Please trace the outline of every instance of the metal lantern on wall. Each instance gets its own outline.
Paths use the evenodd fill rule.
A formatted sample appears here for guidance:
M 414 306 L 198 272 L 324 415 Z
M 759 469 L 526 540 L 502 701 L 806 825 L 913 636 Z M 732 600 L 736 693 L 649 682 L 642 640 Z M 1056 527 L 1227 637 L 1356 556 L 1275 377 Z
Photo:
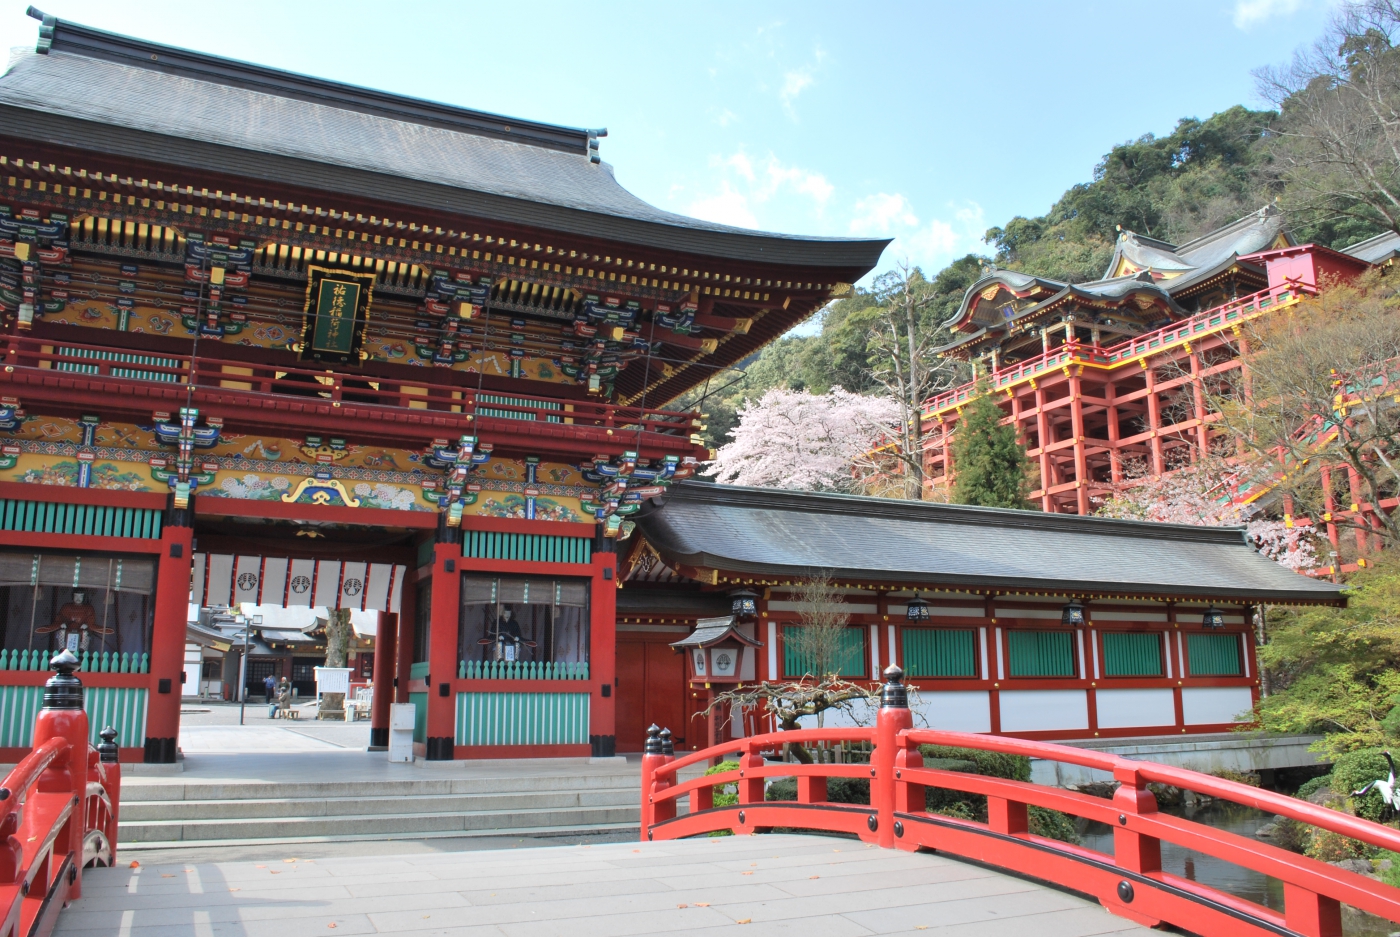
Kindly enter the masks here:
M 1083 626 L 1086 622 L 1084 606 L 1077 599 L 1073 599 L 1062 608 L 1061 619 L 1061 624 L 1072 627 Z
M 1213 629 L 1223 628 L 1225 624 L 1225 616 L 1223 610 L 1211 605 L 1202 615 L 1202 628 Z
M 732 604 L 731 609 L 732 615 L 737 619 L 743 621 L 754 620 L 757 616 L 757 606 L 758 594 L 748 589 L 742 589 L 731 593 Z
M 738 628 L 737 618 L 732 616 L 700 620 L 692 635 L 670 645 L 687 654 L 687 671 L 691 682 L 705 685 L 739 683 L 743 678 L 746 649 L 763 647 L 762 643 L 744 634 Z
M 907 603 L 906 614 L 906 622 L 924 622 L 930 619 L 930 605 L 928 601 L 922 598 L 916 593 L 912 599 Z

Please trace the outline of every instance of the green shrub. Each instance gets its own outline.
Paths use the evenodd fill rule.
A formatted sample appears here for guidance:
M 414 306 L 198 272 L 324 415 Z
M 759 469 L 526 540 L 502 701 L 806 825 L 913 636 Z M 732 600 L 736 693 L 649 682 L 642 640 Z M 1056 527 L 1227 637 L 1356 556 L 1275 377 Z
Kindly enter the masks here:
M 1386 850 L 1381 850 L 1375 857 L 1379 861 L 1389 860 L 1390 864 L 1388 868 L 1383 867 L 1378 869 L 1377 873 L 1383 882 L 1394 887 L 1400 887 L 1400 854 Z
M 976 774 L 1025 782 L 1030 780 L 1031 769 L 1029 757 L 983 751 L 969 748 L 924 745 L 919 748 L 926 767 Z M 987 818 L 987 805 L 985 796 L 929 786 L 925 794 L 926 810 L 931 813 L 985 822 Z M 1028 810 L 1030 831 L 1034 834 L 1071 843 L 1079 842 L 1072 818 L 1058 811 L 1032 806 Z
M 1309 800 L 1314 793 L 1321 789 L 1326 788 L 1330 789 L 1332 781 L 1331 775 L 1329 774 L 1313 778 L 1305 782 L 1299 787 L 1294 796 L 1300 799 Z
M 1031 805 L 1028 809 L 1029 831 L 1033 834 L 1077 845 L 1080 840 L 1075 828 L 1073 817 L 1058 811 Z
M 1374 850 L 1366 844 L 1333 832 L 1312 826 L 1304 853 L 1312 858 L 1325 862 L 1334 862 L 1356 858 L 1365 858 Z
M 713 790 L 712 801 L 712 807 L 721 807 L 732 806 L 738 804 L 737 785 L 731 784 L 716 785 Z M 724 761 L 707 769 L 704 773 L 707 776 L 738 770 L 740 766 L 738 762 L 730 761 Z M 733 834 L 731 830 L 719 830 L 710 832 L 710 837 L 728 836 Z
M 1252 771 L 1240 771 L 1228 768 L 1223 768 L 1209 773 L 1215 777 L 1254 787 L 1260 787 L 1260 776 Z
M 1361 797 L 1352 797 L 1353 791 L 1360 789 L 1374 780 L 1388 778 L 1390 771 L 1389 765 L 1378 749 L 1367 749 L 1343 754 L 1337 758 L 1330 776 L 1332 790 L 1340 796 L 1348 798 L 1356 815 L 1380 823 L 1389 809 L 1384 803 L 1379 792 L 1373 789 Z
M 827 778 L 827 802 L 837 803 L 869 805 L 869 779 L 853 778 Z M 769 801 L 795 801 L 797 797 L 797 778 L 780 778 L 769 784 L 765 793 L 765 799 Z
M 1030 781 L 1030 761 L 1029 757 L 983 751 L 975 749 L 942 746 L 924 745 L 919 749 L 929 767 L 945 767 L 941 765 L 929 765 L 930 760 L 949 760 L 972 763 L 975 767 L 970 769 L 952 768 L 948 770 L 962 770 L 986 776 L 1022 781 Z

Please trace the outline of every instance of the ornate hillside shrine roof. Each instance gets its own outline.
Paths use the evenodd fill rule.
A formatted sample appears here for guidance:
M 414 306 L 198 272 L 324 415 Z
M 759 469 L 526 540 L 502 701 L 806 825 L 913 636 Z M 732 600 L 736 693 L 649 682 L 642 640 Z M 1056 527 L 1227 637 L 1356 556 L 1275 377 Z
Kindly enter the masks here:
M 1102 279 L 1074 284 L 1009 271 L 991 270 L 969 289 L 958 311 L 945 325 L 966 335 L 937 351 L 963 358 L 992 357 L 997 368 L 1036 356 L 1062 340 L 1106 344 L 1161 327 L 1235 296 L 1247 294 L 1268 285 L 1267 270 L 1250 255 L 1294 244 L 1283 227 L 1282 215 L 1271 205 L 1181 246 L 1129 231 L 1121 231 Z
M 668 561 L 713 584 L 827 575 L 835 580 L 913 588 L 941 588 L 1139 598 L 1216 598 L 1280 604 L 1343 604 L 1339 586 L 1302 577 L 1261 556 L 1239 528 L 1209 528 L 830 494 L 726 486 L 686 481 L 648 504 L 635 520 L 641 533 Z

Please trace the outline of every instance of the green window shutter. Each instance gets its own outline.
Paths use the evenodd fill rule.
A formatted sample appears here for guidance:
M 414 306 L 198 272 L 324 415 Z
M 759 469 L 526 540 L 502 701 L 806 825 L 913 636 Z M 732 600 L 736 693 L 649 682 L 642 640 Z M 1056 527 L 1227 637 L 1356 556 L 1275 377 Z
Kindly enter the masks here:
M 1106 676 L 1113 677 L 1142 676 L 1159 676 L 1163 674 L 1161 638 L 1159 634 L 1138 632 L 1129 633 L 1115 632 L 1100 632 L 1099 636 L 1103 646 Z
M 976 677 L 976 633 L 972 630 L 963 630 L 905 627 L 903 631 L 903 651 L 904 669 L 909 677 Z
M 865 650 L 865 629 L 861 627 L 845 627 L 839 636 L 839 647 L 835 650 L 837 675 L 843 677 L 855 677 L 864 676 L 866 671 Z M 821 662 L 814 660 L 810 650 L 798 646 L 803 625 L 797 624 L 788 624 L 783 626 L 784 658 L 785 676 L 796 678 L 806 675 L 823 676 L 816 671 L 823 669 Z
M 1015 677 L 1071 677 L 1076 675 L 1074 637 L 1073 631 L 1008 631 L 1007 636 L 1010 661 L 1010 676 Z
M 1237 676 L 1242 674 L 1239 634 L 1197 634 L 1187 635 L 1188 664 L 1190 676 Z
M 92 536 L 115 536 L 145 539 L 159 539 L 161 535 L 162 512 L 156 509 L 121 508 L 102 505 L 77 505 L 9 500 L 0 500 L 0 531 L 10 530 Z
M 470 558 L 504 559 L 528 562 L 562 562 L 584 564 L 591 562 L 591 538 L 489 532 L 481 531 L 467 531 L 464 538 L 463 555 Z

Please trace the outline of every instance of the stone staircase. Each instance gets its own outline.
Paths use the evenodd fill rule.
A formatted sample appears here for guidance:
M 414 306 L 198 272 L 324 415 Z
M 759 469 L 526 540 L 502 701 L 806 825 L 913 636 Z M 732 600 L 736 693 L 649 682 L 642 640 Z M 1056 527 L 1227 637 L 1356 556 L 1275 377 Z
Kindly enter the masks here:
M 617 765 L 561 766 L 558 772 L 517 774 L 510 771 L 458 773 L 450 769 L 405 768 L 404 778 L 365 780 L 246 780 L 234 778 L 192 781 L 177 775 L 123 779 L 118 843 L 132 847 L 266 843 L 366 839 L 382 840 L 523 835 L 544 835 L 636 829 L 640 821 L 637 766 Z

